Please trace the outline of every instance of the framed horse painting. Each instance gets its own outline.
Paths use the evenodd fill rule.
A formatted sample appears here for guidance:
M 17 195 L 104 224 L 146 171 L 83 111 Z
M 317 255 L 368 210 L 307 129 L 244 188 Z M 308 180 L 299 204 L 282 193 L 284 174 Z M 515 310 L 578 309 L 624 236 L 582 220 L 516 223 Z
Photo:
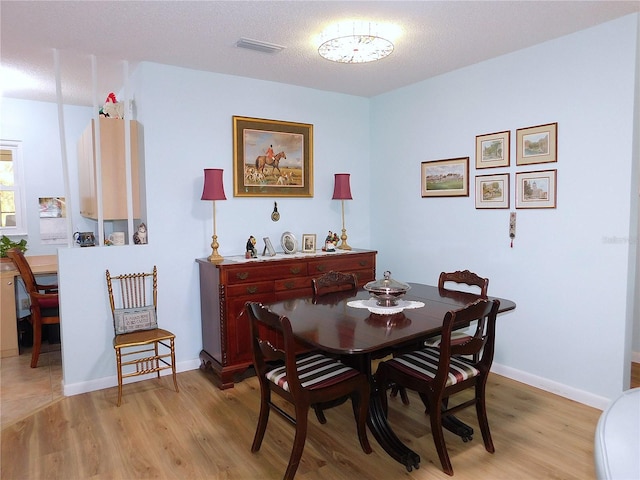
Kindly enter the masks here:
M 313 125 L 285 121 L 233 116 L 234 176 L 234 197 L 313 197 Z

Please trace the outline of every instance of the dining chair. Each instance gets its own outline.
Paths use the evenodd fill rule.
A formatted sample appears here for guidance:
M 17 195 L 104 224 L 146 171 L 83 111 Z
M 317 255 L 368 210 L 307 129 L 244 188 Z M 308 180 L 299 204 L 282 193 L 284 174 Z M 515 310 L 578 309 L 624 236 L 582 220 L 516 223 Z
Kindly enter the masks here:
M 357 278 L 355 274 L 335 271 L 331 271 L 312 279 L 312 287 L 314 297 L 320 297 L 332 293 L 350 291 L 357 291 Z
M 17 248 L 7 250 L 7 254 L 16 267 L 23 281 L 30 300 L 30 320 L 33 330 L 33 342 L 31 363 L 30 367 L 36 369 L 41 349 L 43 325 L 60 325 L 59 309 L 58 284 L 39 284 L 30 266 L 21 250 Z
M 478 299 L 477 301 L 458 310 L 446 312 L 442 325 L 442 340 L 439 347 L 427 347 L 400 355 L 380 364 L 376 373 L 377 381 L 381 387 L 379 393 L 385 412 L 389 410 L 386 395 L 386 386 L 394 383 L 417 392 L 420 396 L 428 410 L 433 438 L 443 471 L 450 475 L 454 474 L 444 439 L 442 422 L 443 418 L 470 406 L 475 405 L 478 421 L 486 450 L 491 453 L 495 451 L 489 427 L 486 410 L 486 384 L 494 354 L 496 317 L 499 306 L 499 300 Z M 453 343 L 452 332 L 457 325 L 469 323 L 476 320 L 480 326 L 465 342 Z M 450 407 L 450 396 L 469 388 L 474 388 L 476 394 L 470 399 Z
M 159 379 L 161 371 L 171 369 L 175 391 L 179 392 L 176 374 L 174 333 L 157 327 L 157 267 L 153 266 L 153 272 L 130 273 L 113 276 L 106 269 L 106 279 L 114 331 L 113 345 L 116 355 L 118 386 L 117 407 L 121 405 L 123 379 L 131 377 L 156 373 Z
M 372 451 L 366 433 L 366 424 L 370 391 L 369 382 L 366 375 L 316 351 L 295 357 L 296 345 L 290 321 L 286 316 L 279 316 L 258 302 L 247 302 L 244 307 L 249 318 L 254 366 L 260 385 L 260 410 L 257 428 L 251 449 L 253 453 L 259 451 L 264 437 L 270 412 L 272 408 L 296 427 L 294 442 L 284 479 L 293 479 L 297 470 L 305 444 L 308 426 L 308 413 L 311 405 L 328 402 L 348 396 L 351 398 L 357 429 L 357 433 L 362 450 L 368 454 Z M 276 394 L 293 405 L 295 412 L 295 418 L 271 400 L 272 393 Z M 273 338 L 273 331 L 282 333 L 283 348 L 277 348 L 269 339 Z

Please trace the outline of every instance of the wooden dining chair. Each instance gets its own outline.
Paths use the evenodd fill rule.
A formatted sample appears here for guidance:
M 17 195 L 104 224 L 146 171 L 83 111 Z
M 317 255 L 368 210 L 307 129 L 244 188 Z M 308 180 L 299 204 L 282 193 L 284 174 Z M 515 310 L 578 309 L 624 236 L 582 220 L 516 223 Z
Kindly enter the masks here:
M 39 284 L 30 266 L 21 250 L 17 248 L 7 250 L 7 254 L 16 267 L 23 281 L 30 300 L 30 320 L 33 330 L 33 342 L 31 364 L 31 368 L 36 368 L 41 350 L 43 325 L 60 325 L 58 290 L 58 284 Z
M 312 279 L 313 296 L 320 297 L 332 293 L 352 291 L 357 291 L 357 278 L 355 274 L 351 273 L 346 273 L 335 271 L 331 271 Z
M 285 316 L 278 316 L 260 303 L 248 301 L 244 306 L 250 322 L 254 366 L 260 385 L 260 410 L 257 428 L 251 449 L 253 453 L 259 451 L 264 437 L 271 408 L 295 426 L 296 431 L 292 450 L 287 468 L 284 476 L 285 480 L 294 479 L 303 451 L 307 433 L 309 408 L 312 404 L 328 402 L 348 396 L 351 398 L 360 446 L 367 455 L 372 452 L 366 433 L 366 425 L 370 388 L 367 376 L 360 372 L 320 353 L 314 352 L 295 357 L 296 345 L 289 319 Z M 292 404 L 295 411 L 295 418 L 271 400 L 273 392 Z M 278 348 L 268 339 L 273 338 L 273 331 L 280 332 L 283 338 L 283 348 Z
M 438 455 L 444 472 L 453 476 L 453 470 L 444 439 L 442 423 L 443 418 L 470 406 L 475 405 L 478 420 L 486 451 L 491 453 L 495 451 L 487 418 L 485 393 L 487 380 L 494 354 L 496 318 L 499 306 L 499 300 L 481 299 L 459 310 L 446 312 L 442 325 L 442 340 L 439 347 L 427 347 L 400 355 L 379 365 L 376 374 L 380 389 L 380 397 L 386 412 L 388 408 L 385 386 L 396 384 L 417 392 L 428 409 L 432 434 Z M 452 343 L 452 332 L 458 324 L 466 324 L 476 320 L 480 326 L 466 342 Z M 469 400 L 450 406 L 450 396 L 469 388 L 475 388 L 475 395 Z
M 113 276 L 106 269 L 106 279 L 114 330 L 113 346 L 116 354 L 118 389 L 117 407 L 121 404 L 123 381 L 126 378 L 155 373 L 160 379 L 160 371 L 171 369 L 175 391 L 179 392 L 176 373 L 174 334 L 167 330 L 158 328 L 157 317 L 157 269 L 155 265 L 152 272 L 130 273 Z

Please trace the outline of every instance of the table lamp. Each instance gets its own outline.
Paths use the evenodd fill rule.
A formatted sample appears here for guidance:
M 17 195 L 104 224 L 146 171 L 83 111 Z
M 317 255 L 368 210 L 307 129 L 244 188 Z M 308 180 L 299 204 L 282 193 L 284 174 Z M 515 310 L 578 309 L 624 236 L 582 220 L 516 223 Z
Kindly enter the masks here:
M 351 250 L 352 248 L 347 243 L 347 237 L 344 216 L 344 200 L 348 200 L 352 199 L 350 188 L 350 174 L 344 173 L 337 173 L 335 176 L 334 190 L 332 199 L 340 199 L 342 203 L 342 228 L 341 243 L 337 248 L 345 250 Z
M 219 245 L 217 240 L 216 227 L 216 217 L 215 200 L 226 200 L 223 183 L 223 169 L 204 169 L 204 185 L 201 200 L 213 200 L 213 234 L 211 246 L 212 248 L 212 253 L 208 258 L 209 261 L 213 263 L 218 263 L 223 261 L 224 259 L 218 252 Z

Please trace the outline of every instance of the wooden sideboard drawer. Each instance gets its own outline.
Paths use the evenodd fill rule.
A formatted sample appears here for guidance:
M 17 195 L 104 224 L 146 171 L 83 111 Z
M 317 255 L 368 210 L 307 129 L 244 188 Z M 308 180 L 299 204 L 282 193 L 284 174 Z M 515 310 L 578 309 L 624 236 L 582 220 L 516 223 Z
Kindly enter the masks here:
M 315 260 L 310 260 L 308 265 L 309 275 L 312 276 L 317 276 L 333 270 L 336 271 L 348 272 L 366 269 L 375 269 L 375 256 L 371 255 L 371 256 L 347 254 L 341 257 L 340 256 L 332 257 L 325 257 Z
M 287 262 L 281 265 L 267 264 L 263 262 L 257 263 L 252 263 L 248 262 L 241 267 L 229 269 L 226 273 L 227 279 L 230 284 L 245 282 L 254 282 L 264 280 L 272 280 L 281 278 L 302 277 L 307 277 L 307 266 L 306 262 L 291 263 Z
M 275 287 L 274 289 L 276 292 L 281 291 L 285 291 L 305 288 L 309 289 L 309 294 L 311 293 L 312 283 L 312 277 L 300 277 L 288 278 L 275 281 Z
M 227 294 L 229 298 L 233 298 L 241 296 L 254 295 L 261 294 L 270 293 L 274 291 L 274 281 L 264 281 L 262 282 L 246 283 L 238 285 L 232 285 L 227 287 Z

